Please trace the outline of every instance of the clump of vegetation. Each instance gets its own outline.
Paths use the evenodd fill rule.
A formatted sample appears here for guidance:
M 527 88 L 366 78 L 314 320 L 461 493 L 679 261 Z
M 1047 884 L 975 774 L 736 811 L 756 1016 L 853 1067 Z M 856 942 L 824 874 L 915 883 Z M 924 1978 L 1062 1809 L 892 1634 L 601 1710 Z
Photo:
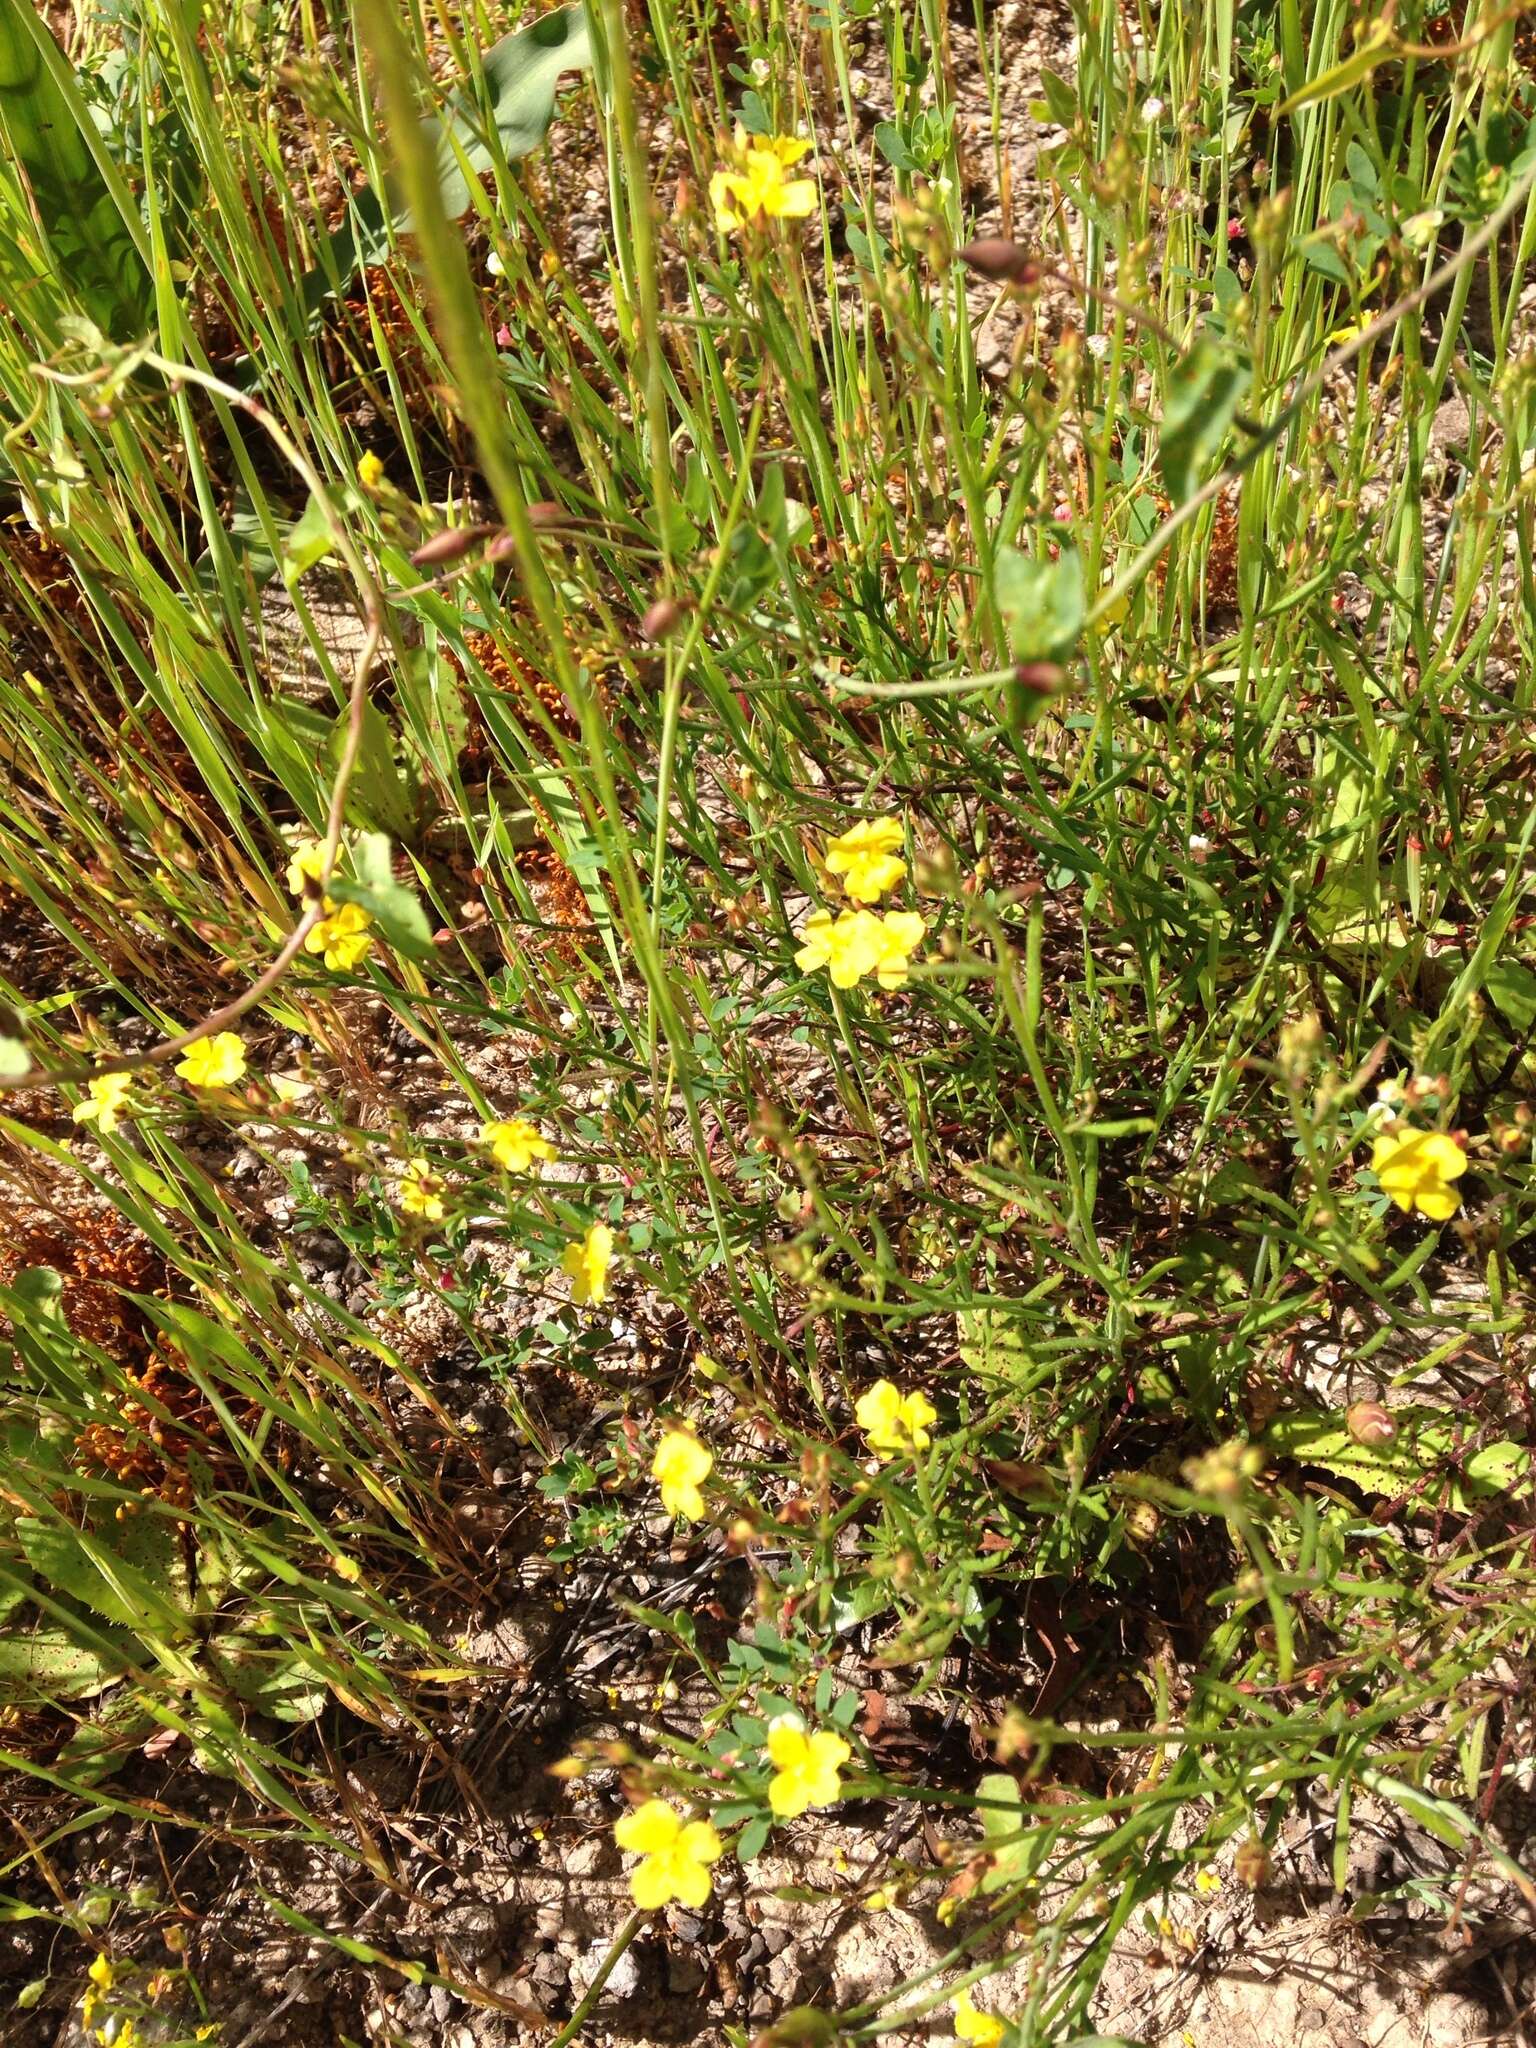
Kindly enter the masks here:
M 572 2039 L 631 1943 L 846 1822 L 862 1851 L 803 1893 L 928 1913 L 943 1936 L 933 1966 L 771 2020 L 781 2048 L 942 2022 L 967 2042 L 1065 2043 L 1092 2033 L 1101 1971 L 1128 1929 L 1167 1939 L 1192 1888 L 1264 1888 L 1297 1801 L 1328 1801 L 1342 1888 L 1354 1808 L 1371 1798 L 1452 1851 L 1413 1900 L 1462 1919 L 1474 1875 L 1536 1900 L 1501 1806 L 1531 1750 L 1532 1549 L 1533 507 L 1536 58 L 1507 9 L 1085 8 L 1020 105 L 1014 27 L 924 0 L 565 5 L 534 17 L 273 0 L 221 11 L 164 0 L 63 11 L 0 0 L 0 494 L 0 1205 L 0 1763 L 9 1778 L 5 1913 L 48 1929 L 17 2010 L 77 2016 L 103 2048 L 225 2038 L 166 1842 L 235 1845 L 276 1913 L 369 1982 L 472 1988 L 450 1963 L 282 1898 L 282 1855 L 297 1845 L 397 1899 L 412 1809 L 368 1805 L 351 1763 L 382 1747 L 474 1803 L 477 1713 L 545 1697 L 555 1799 L 592 1797 L 628 1889 L 600 1970 L 545 2016 Z M 573 1718 L 555 1661 L 500 1664 L 473 1637 L 511 1556 L 546 1613 L 621 1618 L 646 1703 Z M 158 1852 L 165 1883 L 58 1875 L 58 1847 L 87 1827 Z M 656 1560 L 684 1571 L 672 1602 L 614 1589 Z

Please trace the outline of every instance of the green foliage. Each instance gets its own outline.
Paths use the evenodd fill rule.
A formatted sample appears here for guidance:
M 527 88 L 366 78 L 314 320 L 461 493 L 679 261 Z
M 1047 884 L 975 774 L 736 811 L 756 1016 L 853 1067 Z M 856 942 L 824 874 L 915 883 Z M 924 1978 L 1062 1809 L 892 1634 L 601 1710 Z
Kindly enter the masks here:
M 110 1114 L 79 1084 L 0 1095 L 0 1697 L 7 1759 L 49 1824 L 164 1827 L 157 1760 L 194 1758 L 211 1824 L 235 1842 L 295 1834 L 393 1887 L 395 1851 L 349 1789 L 359 1752 L 419 1760 L 504 1699 L 459 1644 L 509 1552 L 489 1529 L 519 1467 L 517 1557 L 580 1648 L 591 1617 L 628 1658 L 593 1761 L 717 1824 L 751 1891 L 823 1821 L 861 1838 L 820 1907 L 944 1901 L 939 1972 L 772 2024 L 784 2048 L 933 2024 L 957 1981 L 1017 1962 L 1006 2013 L 1021 2048 L 1086 2047 L 1097 1975 L 1122 1930 L 1158 1926 L 1188 1875 L 1276 1838 L 1297 1798 L 1333 1799 L 1342 1868 L 1356 1796 L 1381 1801 L 1505 1883 L 1527 1882 L 1481 1820 L 1499 1786 L 1503 1680 L 1531 1652 L 1529 1423 L 1517 1389 L 1533 1318 L 1529 728 L 1536 705 L 1536 574 L 1528 520 L 1536 383 L 1522 349 L 1531 166 L 1512 21 L 1432 64 L 1338 8 L 1166 9 L 1142 39 L 1087 33 L 1047 73 L 1030 189 L 960 109 L 955 48 L 1010 136 L 1009 74 L 958 14 L 870 1 L 730 22 L 693 3 L 558 9 L 479 52 L 476 18 L 358 8 L 368 51 L 316 41 L 314 10 L 194 10 L 162 0 L 88 26 L 74 86 L 34 14 L 0 10 L 0 118 L 22 173 L 0 177 L 0 428 L 16 491 L 0 554 L 0 1082 L 143 1052 L 255 984 L 301 915 L 286 864 L 330 807 L 367 647 L 332 907 L 364 912 L 367 953 L 343 969 L 306 949 L 236 1017 L 248 1071 L 228 1090 L 139 1064 Z M 832 211 L 720 230 L 707 195 L 738 116 L 755 137 L 801 135 Z M 785 1713 L 850 1747 L 837 1794 L 788 1824 L 773 1813 L 768 1730 Z M 1371 1161 L 1384 1133 L 1433 1134 L 1465 1168 L 1445 1222 Z M 708 1449 L 699 1508 L 661 1506 L 653 1460 L 669 1431 Z M 814 912 L 850 917 L 852 980 L 802 963 Z M 554 1157 L 507 1163 L 481 1128 L 525 1117 Z M 841 841 L 858 823 L 885 833 L 865 902 Z M 880 1382 L 923 1404 L 891 1440 L 863 1405 Z M 1397 1418 L 1386 1445 L 1357 1444 L 1346 1406 L 1369 1395 Z M 956 253 L 1008 225 L 993 290 Z M 904 980 L 869 934 L 921 924 Z M 418 1967 L 345 1936 L 362 1970 Z M 591 177 L 607 178 L 601 220 L 573 221 Z M 571 78 L 558 158 L 536 160 Z M 537 1657 L 518 1686 L 568 1682 Z

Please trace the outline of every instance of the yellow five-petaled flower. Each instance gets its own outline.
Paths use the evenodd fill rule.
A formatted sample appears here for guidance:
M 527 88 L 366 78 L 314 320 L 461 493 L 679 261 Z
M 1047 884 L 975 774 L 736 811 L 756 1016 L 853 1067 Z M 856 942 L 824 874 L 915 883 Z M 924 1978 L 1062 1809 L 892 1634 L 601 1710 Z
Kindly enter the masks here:
M 90 1081 L 85 1097 L 73 1107 L 72 1117 L 75 1122 L 95 1124 L 100 1133 L 109 1134 L 118 1127 L 133 1082 L 130 1073 L 109 1073 L 95 1077 Z
M 670 1428 L 663 1436 L 654 1455 L 651 1471 L 659 1486 L 662 1505 L 670 1514 L 696 1521 L 704 1516 L 705 1504 L 701 1487 L 713 1468 L 714 1460 L 711 1452 L 688 1431 Z
M 1465 1172 L 1468 1163 L 1465 1152 L 1455 1139 L 1444 1133 L 1406 1130 L 1382 1134 L 1374 1143 L 1371 1164 L 1383 1190 L 1398 1207 L 1406 1212 L 1416 1209 L 1429 1220 L 1445 1221 L 1455 1214 L 1461 1194 L 1451 1184 Z
M 846 893 L 856 903 L 869 905 L 902 880 L 907 864 L 898 852 L 905 842 L 902 826 L 896 819 L 861 820 L 828 843 L 823 860 L 828 872 L 842 877 Z
M 774 217 L 807 217 L 817 208 L 817 186 L 812 178 L 789 178 L 786 173 L 810 152 L 810 143 L 802 138 L 749 136 L 739 123 L 735 133 L 736 169 L 721 167 L 710 178 L 710 196 L 719 228 L 728 232 Z
M 898 911 L 876 914 L 862 908 L 842 911 L 835 919 L 825 910 L 814 911 L 800 930 L 801 945 L 795 955 L 796 964 L 808 972 L 826 966 L 834 986 L 845 990 L 872 973 L 887 990 L 900 986 L 907 980 L 910 956 L 922 940 L 926 924 L 918 913 Z
M 630 1889 L 636 1905 L 647 1911 L 675 1900 L 694 1909 L 706 1903 L 712 1884 L 709 1867 L 719 1859 L 723 1845 L 714 1827 L 707 1821 L 688 1820 L 665 1800 L 651 1799 L 617 1821 L 614 1838 L 621 1848 L 640 1854 L 643 1859 L 630 1875 Z
M 768 1789 L 769 1804 L 776 1817 L 790 1819 L 814 1807 L 828 1807 L 841 1797 L 840 1767 L 852 1756 L 851 1746 L 841 1737 L 823 1729 L 809 1734 L 796 1716 L 782 1715 L 769 1725 L 766 1744 L 769 1759 L 776 1767 Z
M 886 1458 L 926 1449 L 931 1441 L 931 1424 L 937 1419 L 937 1411 L 926 1395 L 920 1391 L 903 1396 L 890 1380 L 880 1379 L 859 1398 L 855 1407 L 856 1419 L 876 1454 Z
M 479 1134 L 480 1142 L 488 1148 L 495 1163 L 506 1171 L 519 1175 L 528 1173 L 536 1162 L 550 1162 L 556 1158 L 555 1148 L 531 1121 L 522 1117 L 482 1123 Z
M 221 1032 L 193 1042 L 176 1066 L 175 1072 L 195 1087 L 208 1089 L 231 1086 L 247 1072 L 243 1040 L 237 1032 Z
M 349 972 L 358 967 L 372 948 L 371 917 L 359 904 L 345 903 L 335 906 L 326 898 L 327 914 L 318 921 L 305 936 L 305 951 L 323 956 L 324 966 L 332 971 Z
M 1004 2039 L 1007 2029 L 1006 2023 L 998 2017 L 976 2007 L 968 1990 L 962 1990 L 955 1999 L 955 2034 L 959 2040 L 972 2044 L 972 2048 L 993 2048 Z
M 573 1298 L 578 1305 L 592 1304 L 599 1305 L 606 1299 L 608 1291 L 608 1275 L 613 1256 L 614 1234 L 606 1223 L 596 1222 L 589 1227 L 583 1239 L 567 1245 L 562 1255 L 562 1269 L 571 1278 Z
M 432 1170 L 426 1156 L 416 1155 L 411 1158 L 399 1184 L 398 1199 L 402 1212 L 433 1222 L 442 1220 L 445 1213 L 444 1199 L 445 1183 Z

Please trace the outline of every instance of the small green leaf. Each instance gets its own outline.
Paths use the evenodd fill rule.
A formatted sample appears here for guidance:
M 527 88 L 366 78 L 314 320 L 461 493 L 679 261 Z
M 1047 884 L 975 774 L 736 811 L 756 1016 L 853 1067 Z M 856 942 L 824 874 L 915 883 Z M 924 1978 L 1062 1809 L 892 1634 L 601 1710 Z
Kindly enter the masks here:
M 333 878 L 330 892 L 336 900 L 358 904 L 374 919 L 388 944 L 397 951 L 419 959 L 435 958 L 431 930 L 415 891 L 395 879 L 392 869 L 389 838 L 381 833 L 361 833 L 353 846 L 353 863 L 357 879 Z
M 292 527 L 285 542 L 282 569 L 285 584 L 290 590 L 303 575 L 333 552 L 334 541 L 325 506 L 312 494 L 301 517 Z
M 882 121 L 875 126 L 874 140 L 881 154 L 895 169 L 905 172 L 919 172 L 922 167 L 912 152 L 900 128 L 893 121 Z
M 1013 548 L 1002 549 L 993 566 L 993 585 L 995 600 L 1008 628 L 1011 654 L 1016 663 L 1058 662 L 1072 655 L 1085 618 L 1085 600 L 1081 560 L 1074 546 L 1064 543 L 1055 559 L 1045 554 L 1028 556 Z
M 769 1839 L 772 1824 L 768 1817 L 759 1815 L 747 1824 L 743 1829 L 737 1843 L 737 1858 L 740 1863 L 749 1862 L 759 1855 Z
M 9 1035 L 0 1035 L 0 1081 L 15 1081 L 29 1071 L 32 1063 L 27 1047 L 20 1038 Z
M 348 790 L 347 811 L 358 822 L 398 841 L 410 838 L 416 825 L 416 804 L 395 759 L 394 738 L 388 721 L 373 704 L 364 702 L 361 715 L 360 742 Z M 348 731 L 349 714 L 343 713 L 335 722 L 328 750 L 333 767 L 339 762 Z
M 1172 372 L 1162 422 L 1159 461 L 1168 495 L 1177 506 L 1192 494 L 1219 450 L 1252 377 L 1248 363 L 1208 337 L 1200 336 Z

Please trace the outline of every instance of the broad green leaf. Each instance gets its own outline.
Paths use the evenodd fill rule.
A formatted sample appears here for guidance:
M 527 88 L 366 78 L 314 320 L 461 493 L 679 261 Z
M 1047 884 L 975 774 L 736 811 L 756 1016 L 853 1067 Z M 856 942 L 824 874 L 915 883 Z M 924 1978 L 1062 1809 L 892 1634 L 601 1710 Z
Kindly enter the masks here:
M 1063 544 L 1055 560 L 1046 555 L 1028 556 L 1013 548 L 1001 550 L 992 569 L 995 600 L 1008 628 L 1011 657 L 1017 662 L 1058 662 L 1070 657 L 1081 631 L 1086 609 L 1081 561 L 1074 546 Z
M 362 709 L 360 745 L 347 794 L 347 813 L 358 822 L 397 841 L 411 838 L 416 824 L 416 806 L 395 759 L 393 737 L 388 721 L 373 704 L 365 702 Z M 343 713 L 334 726 L 328 752 L 333 766 L 339 761 L 348 728 L 349 714 Z
M 111 1623 L 137 1631 L 174 1637 L 184 1632 L 187 1619 L 146 1572 L 112 1553 L 97 1537 L 62 1522 L 19 1516 L 14 1525 L 15 1535 L 33 1571 L 51 1592 L 66 1594 Z
M 48 1700 L 78 1700 L 92 1698 L 119 1680 L 126 1666 L 113 1666 L 94 1651 L 75 1644 L 60 1630 L 48 1630 L 33 1634 L 9 1633 L 0 1638 L 0 1702 L 21 1706 Z
M 1216 458 L 1252 376 L 1248 362 L 1207 336 L 1200 336 L 1172 372 L 1161 428 L 1159 461 L 1167 492 L 1175 505 L 1184 502 L 1205 478 L 1203 474 Z
M 151 327 L 153 298 L 146 262 L 123 206 L 131 204 L 120 185 L 115 192 L 98 159 L 99 138 L 79 95 L 56 74 L 66 72 L 62 55 L 52 43 L 54 62 L 49 61 L 50 33 L 31 0 L 0 0 L 0 139 L 7 157 L 24 171 L 36 219 L 42 224 L 57 278 L 101 331 L 118 342 L 134 341 Z
M 565 73 L 589 68 L 592 62 L 589 22 L 584 4 L 554 9 L 497 42 L 482 60 L 487 97 L 500 153 L 510 164 L 541 145 L 553 117 L 558 82 Z M 396 237 L 411 232 L 410 211 L 400 206 L 391 211 L 371 188 L 355 196 L 347 218 L 330 240 L 324 263 L 305 279 L 304 299 L 311 313 L 363 266 L 383 260 Z M 476 97 L 461 90 L 451 96 L 441 117 L 434 114 L 421 124 L 436 153 L 444 210 L 453 219 L 463 214 L 472 202 L 468 181 L 495 166 Z
M 1443 1504 L 1465 1511 L 1470 1500 L 1507 1492 L 1530 1473 L 1532 1453 L 1528 1447 L 1506 1439 L 1485 1445 L 1458 1461 L 1454 1422 L 1439 1411 L 1407 1408 L 1392 1411 L 1399 1434 L 1381 1447 L 1356 1445 L 1338 1416 L 1301 1412 L 1275 1418 L 1263 1438 L 1270 1453 L 1348 1480 L 1368 1494 L 1391 1498 L 1410 1493 L 1419 1495 L 1427 1508 Z
M 359 904 L 374 919 L 385 939 L 394 950 L 419 959 L 435 958 L 431 929 L 414 890 L 394 879 L 388 836 L 380 833 L 363 833 L 353 845 L 353 863 L 356 879 L 337 877 L 332 880 L 331 893 L 337 900 Z
M 482 61 L 486 93 L 501 154 L 510 162 L 532 153 L 543 141 L 552 120 L 558 81 L 565 72 L 588 68 L 592 61 L 589 25 L 584 5 L 553 10 L 498 41 Z M 448 101 L 443 121 L 432 118 L 424 126 L 437 136 L 438 161 L 444 209 L 451 218 L 463 214 L 471 203 L 464 172 L 474 177 L 494 168 L 494 156 L 485 139 L 481 114 L 472 96 L 459 92 Z

